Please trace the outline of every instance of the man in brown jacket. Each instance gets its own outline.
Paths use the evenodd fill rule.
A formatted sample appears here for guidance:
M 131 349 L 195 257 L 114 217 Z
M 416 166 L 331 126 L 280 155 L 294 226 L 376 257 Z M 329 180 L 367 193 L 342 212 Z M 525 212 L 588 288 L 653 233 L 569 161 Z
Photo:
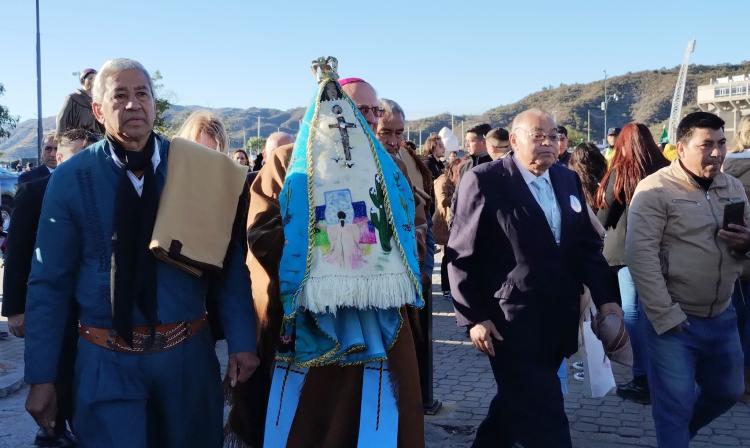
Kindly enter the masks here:
M 102 133 L 102 129 L 94 117 L 92 109 L 92 101 L 91 92 L 97 73 L 95 69 L 87 68 L 82 71 L 79 78 L 81 86 L 79 89 L 67 96 L 61 109 L 56 118 L 56 130 L 58 139 L 66 130 L 80 128 L 96 133 Z
M 733 406 L 743 391 L 743 359 L 737 327 L 735 309 L 730 305 L 733 286 L 740 274 L 750 246 L 750 209 L 741 181 L 719 171 L 726 153 L 726 140 L 723 130 L 724 121 L 709 112 L 695 112 L 682 119 L 677 130 L 679 160 L 640 181 L 629 209 L 626 242 L 626 259 L 647 318 L 644 322 L 649 354 L 649 380 L 658 443 L 660 447 L 686 447 L 698 430 Z M 734 203 L 744 203 L 744 225 L 723 223 L 724 207 Z

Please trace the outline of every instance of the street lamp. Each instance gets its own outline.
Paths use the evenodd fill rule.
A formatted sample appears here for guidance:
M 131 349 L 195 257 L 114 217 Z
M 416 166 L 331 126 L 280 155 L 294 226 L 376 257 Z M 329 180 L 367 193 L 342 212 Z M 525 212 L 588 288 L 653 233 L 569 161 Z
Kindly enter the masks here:
M 39 0 L 36 0 L 36 57 L 37 79 L 37 141 L 38 145 L 37 150 L 37 166 L 41 165 L 41 155 L 43 142 L 42 103 L 41 80 L 41 55 L 39 9 Z
M 601 109 L 604 113 L 604 132 L 603 143 L 606 147 L 606 140 L 608 127 L 607 126 L 607 117 L 608 103 L 611 101 L 617 102 L 620 98 L 617 93 L 615 93 L 608 95 L 607 92 L 607 73 L 604 69 L 604 100 L 601 104 Z

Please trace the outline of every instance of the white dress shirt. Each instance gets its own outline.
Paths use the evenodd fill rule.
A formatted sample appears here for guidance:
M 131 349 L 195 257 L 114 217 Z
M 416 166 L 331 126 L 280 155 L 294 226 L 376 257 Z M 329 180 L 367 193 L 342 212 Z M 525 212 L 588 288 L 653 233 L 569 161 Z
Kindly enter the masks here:
M 513 160 L 520 172 L 527 186 L 538 204 L 543 211 L 557 244 L 560 245 L 561 231 L 561 221 L 560 208 L 554 194 L 554 189 L 552 185 L 548 169 L 542 175 L 537 176 L 531 172 L 517 160 L 516 156 L 512 156 Z M 534 184 L 540 181 L 546 182 L 548 194 L 541 193 L 540 188 L 543 190 L 545 187 L 536 187 Z
M 140 197 L 142 194 L 144 181 L 143 177 L 139 178 L 132 173 L 130 170 L 126 172 L 137 193 Z M 156 137 L 154 140 L 154 152 L 151 161 L 155 173 L 157 168 L 161 161 L 159 149 L 159 141 Z M 116 154 L 114 150 L 111 149 L 111 155 L 115 164 L 119 167 L 123 169 L 124 165 L 120 160 Z

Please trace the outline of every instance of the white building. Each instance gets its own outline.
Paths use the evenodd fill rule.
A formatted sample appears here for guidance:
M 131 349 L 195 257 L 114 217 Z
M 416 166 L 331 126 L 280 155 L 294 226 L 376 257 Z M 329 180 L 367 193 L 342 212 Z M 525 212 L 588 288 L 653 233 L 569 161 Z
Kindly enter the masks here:
M 725 132 L 729 141 L 733 139 L 735 130 L 742 116 L 750 115 L 750 75 L 737 75 L 733 76 L 711 79 L 709 85 L 702 85 L 698 87 L 697 98 L 698 107 L 703 111 L 711 112 L 721 117 L 726 122 Z

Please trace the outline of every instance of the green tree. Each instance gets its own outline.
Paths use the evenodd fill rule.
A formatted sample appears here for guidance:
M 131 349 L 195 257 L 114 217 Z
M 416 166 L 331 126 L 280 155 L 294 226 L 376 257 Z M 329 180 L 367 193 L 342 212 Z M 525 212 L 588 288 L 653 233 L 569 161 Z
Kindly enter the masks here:
M 158 69 L 151 75 L 154 92 L 156 115 L 154 125 L 154 130 L 158 133 L 164 135 L 168 135 L 171 131 L 169 123 L 165 119 L 164 114 L 171 106 L 171 105 L 164 92 L 164 86 L 161 81 L 163 77 Z
M 19 118 L 16 116 L 12 116 L 6 106 L 0 105 L 0 139 L 5 138 L 10 136 L 10 132 L 14 129 L 18 122 Z M 4 86 L 0 83 L 0 97 L 5 91 Z
M 266 141 L 264 137 L 252 137 L 247 140 L 245 148 L 249 153 L 256 155 L 263 151 Z
M 587 135 L 585 131 L 580 131 L 571 127 L 567 127 L 568 131 L 569 147 L 572 150 L 577 144 L 583 143 L 587 141 Z

